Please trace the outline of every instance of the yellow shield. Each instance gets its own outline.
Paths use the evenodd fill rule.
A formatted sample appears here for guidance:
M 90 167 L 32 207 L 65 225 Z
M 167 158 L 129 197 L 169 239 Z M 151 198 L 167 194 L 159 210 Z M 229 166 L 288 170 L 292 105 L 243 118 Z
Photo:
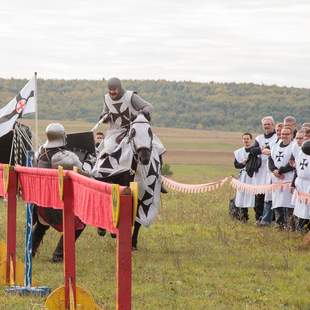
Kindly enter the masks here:
M 119 185 L 117 184 L 112 184 L 112 218 L 113 224 L 116 228 L 118 226 L 119 218 L 120 200 L 120 192 Z
M 138 183 L 136 182 L 130 182 L 130 187 L 133 197 L 133 226 L 134 224 L 137 213 L 138 203 Z
M 63 196 L 64 188 L 63 190 L 64 184 L 64 171 L 62 166 L 58 166 L 58 182 L 59 196 L 60 200 L 63 200 Z
M 4 193 L 7 193 L 8 189 L 9 181 L 9 177 L 10 165 L 8 164 L 3 164 L 3 187 Z

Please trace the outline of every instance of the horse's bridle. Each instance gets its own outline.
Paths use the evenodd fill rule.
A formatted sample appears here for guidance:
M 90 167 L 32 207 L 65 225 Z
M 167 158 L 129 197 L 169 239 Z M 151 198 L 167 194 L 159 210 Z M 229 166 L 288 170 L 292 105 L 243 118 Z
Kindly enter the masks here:
M 132 136 L 131 132 L 133 129 L 136 130 L 135 128 L 132 128 L 133 123 L 134 124 L 141 123 L 149 124 L 149 122 L 147 121 L 133 121 L 130 125 L 130 127 L 128 133 L 128 143 L 131 142 L 133 146 L 132 148 L 135 159 L 137 159 L 138 151 L 144 147 L 138 148 L 136 146 L 134 140 L 134 136 Z M 150 147 L 148 148 L 152 153 L 153 141 L 153 133 L 151 129 L 151 127 L 149 127 L 149 131 L 150 129 L 151 131 Z

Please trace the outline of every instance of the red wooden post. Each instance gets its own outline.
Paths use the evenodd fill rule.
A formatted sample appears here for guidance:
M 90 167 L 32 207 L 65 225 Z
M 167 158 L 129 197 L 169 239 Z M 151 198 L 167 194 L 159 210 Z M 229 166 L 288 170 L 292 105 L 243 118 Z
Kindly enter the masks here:
M 13 272 L 13 279 L 15 284 L 16 278 L 16 205 L 17 183 L 17 174 L 14 170 L 10 168 L 9 175 L 9 180 L 7 196 L 7 248 L 6 271 L 6 285 L 10 285 L 11 272 Z M 13 270 L 10 269 L 13 267 Z
M 131 238 L 132 216 L 132 206 L 133 208 L 132 196 L 129 188 L 120 195 L 120 211 L 117 238 L 116 271 L 116 286 L 117 290 L 116 295 L 116 310 L 131 310 L 131 296 L 132 274 L 131 247 Z
M 73 209 L 73 188 L 71 180 L 67 177 L 64 177 L 64 198 L 63 221 L 63 229 L 64 251 L 64 257 L 65 295 L 65 309 L 69 309 L 70 305 L 70 287 L 72 287 L 74 300 L 74 304 L 76 307 L 76 281 L 75 258 L 75 219 Z

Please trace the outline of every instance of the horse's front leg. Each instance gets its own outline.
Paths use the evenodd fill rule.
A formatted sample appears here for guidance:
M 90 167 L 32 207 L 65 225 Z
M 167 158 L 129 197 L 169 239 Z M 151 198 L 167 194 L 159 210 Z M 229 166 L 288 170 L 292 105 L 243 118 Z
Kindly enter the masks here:
M 138 249 L 137 246 L 138 237 L 140 226 L 141 228 L 141 224 L 136 221 L 135 220 L 134 226 L 134 230 L 132 236 L 132 250 L 136 250 Z

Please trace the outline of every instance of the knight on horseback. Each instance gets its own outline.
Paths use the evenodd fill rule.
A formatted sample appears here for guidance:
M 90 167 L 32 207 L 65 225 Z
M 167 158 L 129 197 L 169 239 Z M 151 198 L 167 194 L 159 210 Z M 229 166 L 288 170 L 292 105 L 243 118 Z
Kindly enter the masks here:
M 160 179 L 160 172 L 162 164 L 162 155 L 166 150 L 157 136 L 151 132 L 149 123 L 150 119 L 150 114 L 153 110 L 153 106 L 132 91 L 124 90 L 119 79 L 114 77 L 108 80 L 108 92 L 104 98 L 103 111 L 100 117 L 103 123 L 108 123 L 108 129 L 105 134 L 104 142 L 99 150 L 97 161 L 93 170 L 94 177 L 101 180 L 111 182 L 111 176 L 131 170 L 141 182 L 142 174 L 144 179 L 151 175 L 147 173 L 153 171 L 156 176 L 156 185 L 159 180 L 159 191 L 157 196 L 157 188 L 155 191 L 155 181 L 152 179 L 149 189 L 145 183 L 145 190 L 141 193 L 139 185 L 139 210 L 137 216 L 133 238 L 133 248 L 136 247 L 138 231 L 141 225 L 148 226 L 153 220 L 157 212 L 158 207 L 153 209 L 157 211 L 149 211 L 153 205 L 159 205 L 159 198 L 153 199 L 155 192 L 157 197 L 161 192 L 168 192 L 161 186 Z M 147 160 L 144 163 L 138 160 L 135 167 L 128 166 L 128 162 L 131 162 L 134 158 L 128 156 L 128 161 L 121 161 L 125 157 L 124 153 L 135 152 L 132 148 L 129 151 L 126 147 L 132 139 L 136 130 L 140 130 L 138 125 L 135 130 L 131 128 L 133 123 L 147 123 L 149 128 L 145 135 L 151 135 L 151 144 L 149 149 L 152 159 L 151 161 Z M 117 156 L 117 168 L 113 169 L 111 162 L 115 162 L 113 157 Z M 105 231 L 99 228 L 97 234 L 104 235 Z M 129 185 L 123 179 L 121 185 Z M 146 149 L 146 147 L 140 147 L 140 154 L 142 149 Z M 149 172 L 145 172 L 147 168 Z M 143 204 L 147 200 L 147 204 Z
M 82 168 L 82 164 L 76 154 L 66 149 L 66 136 L 64 127 L 58 123 L 52 123 L 47 126 L 46 131 L 47 140 L 39 149 L 39 150 L 35 157 L 36 157 L 34 165 L 41 168 L 56 168 L 60 166 L 67 170 L 72 170 L 74 166 L 78 167 L 80 169 Z M 33 214 L 33 218 L 32 245 L 32 256 L 35 256 L 46 232 L 49 228 L 51 226 L 61 233 L 63 229 L 62 224 L 62 210 L 56 210 L 52 208 L 43 208 L 39 206 L 35 206 Z M 53 262 L 63 262 L 63 237 L 62 235 L 53 254 L 52 259 Z M 75 217 L 75 239 L 77 239 L 85 228 L 85 224 L 81 222 L 79 218 Z

